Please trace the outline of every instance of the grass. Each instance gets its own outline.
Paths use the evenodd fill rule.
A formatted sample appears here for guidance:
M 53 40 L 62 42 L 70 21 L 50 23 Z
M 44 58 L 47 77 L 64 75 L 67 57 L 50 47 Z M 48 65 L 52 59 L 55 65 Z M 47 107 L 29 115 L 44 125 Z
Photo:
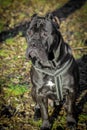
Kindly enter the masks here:
M 10 84 L 9 83 L 8 88 L 4 88 L 5 95 L 10 97 L 11 96 L 17 96 L 22 95 L 29 90 L 26 86 L 21 85 L 17 84 L 16 85 L 14 84 Z
M 4 1 L 0 0 L 0 6 L 5 7 L 7 7 L 11 5 L 12 1 L 13 0 L 5 0 L 7 1 L 3 0 Z
M 26 43 L 25 38 L 21 38 L 21 33 L 14 38 L 10 38 L 5 41 L 6 42 L 1 45 L 0 54 L 0 59 L 1 57 L 0 65 L 1 69 L 0 70 L 0 78 L 1 76 L 0 81 L 1 87 L 5 87 L 5 89 L 4 89 L 6 93 L 10 96 L 11 95 L 20 95 L 27 91 L 27 86 L 29 86 L 25 83 L 29 82 L 28 80 L 28 76 L 26 75 L 30 72 L 27 69 L 29 69 L 30 69 L 31 64 L 32 63 L 28 61 L 26 62 L 25 52 L 26 50 Z M 27 68 L 26 70 L 26 66 Z
M 87 115 L 85 114 L 81 114 L 79 117 L 79 122 L 82 123 L 83 122 L 84 124 L 84 121 L 87 122 Z
M 28 121 L 30 125 L 31 124 L 32 126 L 36 126 L 37 127 L 38 125 L 39 129 L 42 123 L 42 120 L 36 121 L 35 121 L 31 119 Z

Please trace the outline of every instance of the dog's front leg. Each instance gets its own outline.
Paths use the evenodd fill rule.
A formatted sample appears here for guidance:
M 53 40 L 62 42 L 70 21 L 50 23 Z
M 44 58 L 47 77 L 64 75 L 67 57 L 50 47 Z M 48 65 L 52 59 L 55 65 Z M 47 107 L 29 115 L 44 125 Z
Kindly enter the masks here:
M 40 107 L 41 115 L 42 119 L 42 123 L 41 130 L 50 130 L 51 126 L 50 122 L 49 121 L 48 108 L 48 99 L 43 95 L 45 94 L 41 95 L 38 95 L 37 100 Z
M 69 92 L 69 90 L 66 96 L 66 100 L 65 107 L 67 114 L 67 123 L 68 127 L 72 130 L 72 129 L 75 130 L 76 129 L 76 125 L 75 114 L 75 92 Z

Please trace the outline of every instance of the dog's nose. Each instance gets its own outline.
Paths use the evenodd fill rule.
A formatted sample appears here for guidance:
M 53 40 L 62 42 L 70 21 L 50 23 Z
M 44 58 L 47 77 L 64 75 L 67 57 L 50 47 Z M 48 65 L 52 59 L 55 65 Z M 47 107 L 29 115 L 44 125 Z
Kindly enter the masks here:
M 34 55 L 28 54 L 27 57 L 27 59 L 32 59 L 30 60 L 35 59 L 36 59 L 36 56 Z
M 34 52 L 32 50 L 29 54 L 29 58 L 35 58 L 36 56 Z
M 32 46 L 33 47 L 35 47 L 35 43 L 33 41 Z

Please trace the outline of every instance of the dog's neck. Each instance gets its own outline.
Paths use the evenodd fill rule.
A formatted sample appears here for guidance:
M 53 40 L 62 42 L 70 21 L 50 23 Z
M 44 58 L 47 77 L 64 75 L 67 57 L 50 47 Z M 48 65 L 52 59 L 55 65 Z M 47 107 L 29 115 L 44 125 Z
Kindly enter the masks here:
M 35 67 L 36 66 L 33 66 L 36 72 L 37 71 L 39 73 L 46 74 L 44 75 L 52 76 L 55 80 L 56 91 L 57 97 L 58 100 L 61 101 L 63 100 L 62 85 L 61 82 L 62 84 L 61 78 L 62 74 L 66 73 L 67 70 L 71 67 L 73 63 L 73 59 L 69 59 L 61 68 L 54 70 L 49 69 L 45 68 L 45 70 L 43 67 L 43 69 Z

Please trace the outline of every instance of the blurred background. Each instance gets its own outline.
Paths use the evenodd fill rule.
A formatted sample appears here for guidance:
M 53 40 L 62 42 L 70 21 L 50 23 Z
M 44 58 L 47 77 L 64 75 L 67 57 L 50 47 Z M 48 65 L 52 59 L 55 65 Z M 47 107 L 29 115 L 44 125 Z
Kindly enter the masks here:
M 29 26 L 30 21 L 31 17 L 34 13 L 36 13 L 41 16 L 43 16 L 50 12 L 51 13 L 53 13 L 53 15 L 58 17 L 60 21 L 60 30 L 63 37 L 65 41 L 66 42 L 71 46 L 73 54 L 76 59 L 82 58 L 83 54 L 84 55 L 86 60 L 85 59 L 86 64 L 87 56 L 86 58 L 87 52 L 87 0 L 0 0 L 0 130 L 39 130 L 39 128 L 41 124 L 41 120 L 37 122 L 36 123 L 33 119 L 34 107 L 34 103 L 32 100 L 30 92 L 31 90 L 32 85 L 30 79 L 30 74 L 31 62 L 27 60 L 25 54 L 26 50 L 26 46 L 27 46 L 25 38 L 26 34 L 26 31 Z M 84 100 L 83 109 L 81 106 L 81 112 L 78 117 L 78 130 L 87 129 L 87 90 L 85 90 L 80 96 L 77 102 L 79 102 L 84 96 Z M 52 130 L 56 130 L 59 129 L 63 130 L 67 130 L 66 125 L 65 116 L 66 114 L 64 110 L 62 109 L 58 117 L 55 121 Z M 86 88 L 87 86 L 87 80 L 86 76 L 82 75 L 85 80 Z M 84 63 L 82 64 L 87 72 L 87 67 Z M 53 113 L 51 108 L 49 108 L 49 109 L 49 114 Z

